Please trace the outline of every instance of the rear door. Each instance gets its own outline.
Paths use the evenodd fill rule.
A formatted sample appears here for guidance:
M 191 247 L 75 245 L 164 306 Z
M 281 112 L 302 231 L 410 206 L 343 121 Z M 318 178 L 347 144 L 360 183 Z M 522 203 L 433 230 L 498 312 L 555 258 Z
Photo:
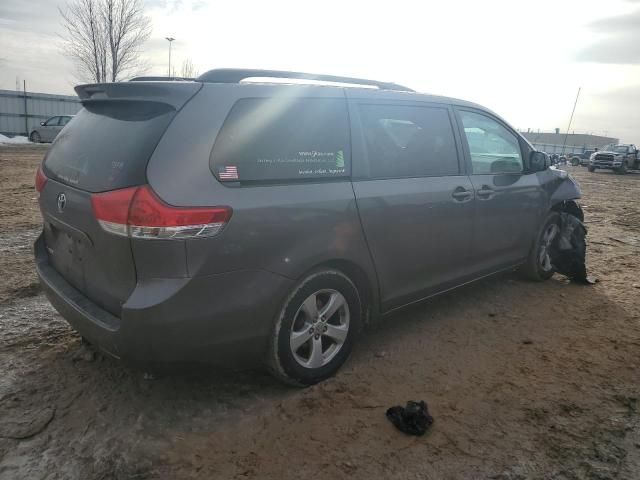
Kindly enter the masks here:
M 478 274 L 488 273 L 518 263 L 528 255 L 545 204 L 545 195 L 535 174 L 526 172 L 524 160 L 528 153 L 518 135 L 507 125 L 497 118 L 483 111 L 471 109 L 456 109 L 464 141 L 463 145 L 475 196 L 474 202 L 473 263 Z
M 51 264 L 69 283 L 97 304 L 118 316 L 121 308 L 136 284 L 136 272 L 133 260 L 130 239 L 104 231 L 94 216 L 91 197 L 100 193 L 146 183 L 146 165 L 159 140 L 180 107 L 196 92 L 200 85 L 195 84 L 163 86 L 138 84 L 120 84 L 89 86 L 79 91 L 84 107 L 56 140 L 45 157 L 42 168 L 48 178 L 39 200 L 44 222 L 44 240 Z
M 52 141 L 59 135 L 62 130 L 71 119 L 71 117 L 69 116 L 61 116 L 57 127 L 55 127 L 55 131 L 53 132 L 53 136 Z
M 49 140 L 53 141 L 60 132 L 62 129 L 66 124 L 66 120 L 68 117 L 61 116 L 59 117 L 58 118 L 58 122 L 52 125 L 51 128 L 51 139 Z
M 51 142 L 55 137 L 57 133 L 57 129 L 61 117 L 57 116 L 51 118 L 46 121 L 44 125 L 40 128 L 41 140 L 47 142 Z
M 468 265 L 470 254 L 473 207 L 473 190 L 470 180 L 462 171 L 451 111 L 447 105 L 435 104 L 361 100 L 351 100 L 350 104 L 353 138 L 353 186 L 364 231 L 378 274 L 382 306 L 386 310 L 424 297 L 458 283 L 469 274 Z

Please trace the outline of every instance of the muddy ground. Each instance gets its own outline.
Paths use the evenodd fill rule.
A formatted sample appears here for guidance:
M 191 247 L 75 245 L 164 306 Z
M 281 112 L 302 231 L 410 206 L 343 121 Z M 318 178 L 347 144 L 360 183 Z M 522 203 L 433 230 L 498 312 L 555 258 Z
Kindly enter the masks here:
M 153 380 L 87 348 L 41 295 L 34 276 L 30 245 L 38 230 L 39 216 L 32 187 L 35 169 L 46 148 L 0 146 L 0 479 L 103 479 L 240 478 L 290 479 L 319 478 L 394 479 L 640 479 L 640 261 L 640 173 L 620 176 L 606 172 L 588 173 L 584 167 L 567 167 L 582 185 L 589 235 L 588 268 L 601 282 L 591 287 L 575 285 L 558 276 L 541 285 L 522 281 L 514 274 L 501 275 L 464 288 L 393 315 L 366 333 L 346 367 L 333 379 L 304 391 L 282 387 L 261 372 L 223 373 L 207 369 L 192 369 Z M 400 434 L 385 418 L 385 408 L 411 399 L 425 399 L 436 421 L 428 435 L 417 439 Z

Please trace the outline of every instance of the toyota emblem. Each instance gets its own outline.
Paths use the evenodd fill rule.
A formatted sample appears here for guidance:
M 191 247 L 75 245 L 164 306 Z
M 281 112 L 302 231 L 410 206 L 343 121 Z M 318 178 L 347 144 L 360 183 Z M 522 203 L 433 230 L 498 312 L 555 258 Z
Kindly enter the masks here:
M 57 204 L 58 210 L 61 214 L 62 213 L 65 207 L 66 203 L 66 195 L 63 193 L 59 193 L 58 197 L 57 198 Z

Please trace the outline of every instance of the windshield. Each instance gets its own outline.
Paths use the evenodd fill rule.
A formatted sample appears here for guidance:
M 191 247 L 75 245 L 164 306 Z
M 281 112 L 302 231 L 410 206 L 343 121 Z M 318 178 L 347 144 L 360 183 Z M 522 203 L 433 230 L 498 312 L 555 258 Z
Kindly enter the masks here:
M 628 146 L 616 146 L 614 149 L 615 152 L 618 153 L 627 153 L 628 151 Z

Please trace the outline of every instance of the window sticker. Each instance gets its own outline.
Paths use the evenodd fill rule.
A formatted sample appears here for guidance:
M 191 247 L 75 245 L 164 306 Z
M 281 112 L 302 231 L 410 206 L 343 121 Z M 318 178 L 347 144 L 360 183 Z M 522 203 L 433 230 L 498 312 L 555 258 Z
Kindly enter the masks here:
M 336 152 L 327 152 L 313 150 L 309 151 L 299 151 L 290 157 L 285 157 L 269 158 L 261 157 L 256 159 L 256 166 L 264 169 L 275 168 L 280 169 L 288 167 L 288 169 L 292 175 L 305 176 L 333 176 L 345 174 L 345 164 L 344 151 L 340 150 Z M 230 167 L 219 167 L 219 177 L 222 179 L 238 179 L 237 169 L 230 172 L 225 169 Z
M 221 180 L 225 180 L 238 181 L 238 171 L 236 166 L 220 166 L 218 170 L 218 175 Z

